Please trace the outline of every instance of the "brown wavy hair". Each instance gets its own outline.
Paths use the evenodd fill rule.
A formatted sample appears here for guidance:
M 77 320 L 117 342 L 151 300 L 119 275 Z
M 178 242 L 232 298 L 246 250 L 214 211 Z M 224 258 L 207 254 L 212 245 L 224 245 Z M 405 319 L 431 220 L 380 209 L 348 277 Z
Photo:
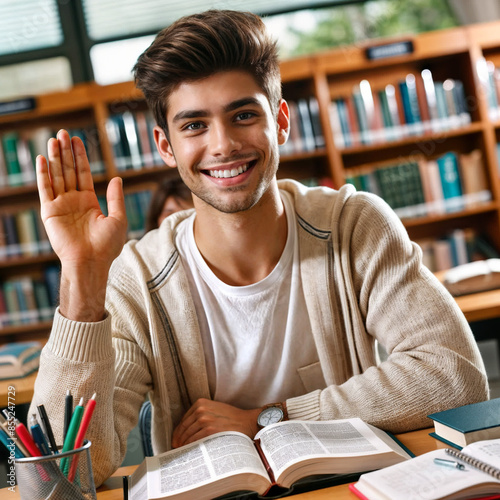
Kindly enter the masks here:
M 251 13 L 227 10 L 209 10 L 203 13 L 187 16 L 179 19 L 170 26 L 159 32 L 154 41 L 138 59 L 133 69 L 136 85 L 143 93 L 158 125 L 164 130 L 168 138 L 167 113 L 169 96 L 181 83 L 200 80 L 221 71 L 242 70 L 252 75 L 269 100 L 273 114 L 277 115 L 282 94 L 276 41 L 270 37 L 261 18 Z

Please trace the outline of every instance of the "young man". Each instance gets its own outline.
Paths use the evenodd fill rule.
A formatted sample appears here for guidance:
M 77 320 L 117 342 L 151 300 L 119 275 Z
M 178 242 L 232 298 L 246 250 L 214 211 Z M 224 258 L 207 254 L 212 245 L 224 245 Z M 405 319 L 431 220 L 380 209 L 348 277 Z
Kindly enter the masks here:
M 401 222 L 381 199 L 346 186 L 337 191 L 322 188 L 308 189 L 293 181 L 276 181 L 279 159 L 278 146 L 287 140 L 289 125 L 288 106 L 282 98 L 276 49 L 258 16 L 230 11 L 211 11 L 179 20 L 160 34 L 135 65 L 136 84 L 144 93 L 156 117 L 155 140 L 165 164 L 177 169 L 193 195 L 195 211 L 176 213 L 139 241 L 125 243 L 126 221 L 121 179 L 112 179 L 107 194 L 109 217 L 100 213 L 83 144 L 63 131 L 48 143 L 48 160 L 38 157 L 37 174 L 44 223 L 62 266 L 60 302 L 51 335 L 43 353 L 32 405 L 45 403 L 60 441 L 65 390 L 87 398 L 97 391 L 97 406 L 88 437 L 92 440 L 93 466 L 98 484 L 120 466 L 129 432 L 137 422 L 139 409 L 148 392 L 153 405 L 152 439 L 156 454 L 219 431 L 238 430 L 252 436 L 258 431 L 257 418 L 269 403 L 291 419 L 337 419 L 357 416 L 381 428 L 397 432 L 428 426 L 427 413 L 481 400 L 489 396 L 484 368 L 466 321 L 453 300 L 421 262 L 421 250 L 409 240 Z M 388 360 L 377 365 L 374 345 L 376 339 L 388 352 Z

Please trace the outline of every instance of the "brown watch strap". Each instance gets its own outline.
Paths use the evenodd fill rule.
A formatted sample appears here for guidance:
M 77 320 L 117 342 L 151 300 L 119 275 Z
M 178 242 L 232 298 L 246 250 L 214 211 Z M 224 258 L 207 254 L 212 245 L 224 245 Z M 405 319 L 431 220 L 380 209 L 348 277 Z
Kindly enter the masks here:
M 286 402 L 276 402 L 278 403 L 273 403 L 265 405 L 262 407 L 261 411 L 271 407 L 277 407 L 281 409 L 283 413 L 283 421 L 288 420 L 288 414 L 286 406 Z

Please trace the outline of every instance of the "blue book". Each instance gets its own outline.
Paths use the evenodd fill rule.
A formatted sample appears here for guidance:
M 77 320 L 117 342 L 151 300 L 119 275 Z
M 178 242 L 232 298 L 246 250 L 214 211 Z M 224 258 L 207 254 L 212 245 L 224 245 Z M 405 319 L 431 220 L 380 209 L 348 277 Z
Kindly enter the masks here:
M 442 157 L 437 158 L 437 162 L 441 181 L 444 199 L 446 211 L 451 212 L 464 209 L 464 203 L 462 195 L 462 190 L 461 181 L 459 173 L 457 153 L 451 152 L 446 152 Z
M 6 344 L 0 347 L 0 379 L 7 379 L 23 377 L 37 370 L 39 366 L 39 361 L 41 350 L 41 346 L 39 342 L 19 342 Z
M 459 449 L 477 441 L 483 440 L 500 438 L 500 398 L 496 398 L 491 400 L 459 407 L 428 415 L 434 422 L 435 431 L 430 435 L 436 438 Z

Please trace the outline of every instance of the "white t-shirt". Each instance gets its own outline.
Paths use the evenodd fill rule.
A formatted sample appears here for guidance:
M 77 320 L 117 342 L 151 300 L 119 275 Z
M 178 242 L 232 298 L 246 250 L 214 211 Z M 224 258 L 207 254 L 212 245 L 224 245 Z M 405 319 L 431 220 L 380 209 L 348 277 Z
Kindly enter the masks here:
M 176 241 L 189 281 L 200 326 L 211 394 L 214 400 L 224 402 L 246 410 L 301 395 L 306 392 L 296 369 L 318 362 L 318 358 L 305 303 L 299 270 L 300 266 L 295 214 L 287 193 L 282 193 L 288 228 L 287 241 L 281 257 L 273 271 L 263 280 L 247 286 L 229 286 L 216 277 L 204 260 L 195 243 L 193 228 L 195 213 L 179 225 Z

